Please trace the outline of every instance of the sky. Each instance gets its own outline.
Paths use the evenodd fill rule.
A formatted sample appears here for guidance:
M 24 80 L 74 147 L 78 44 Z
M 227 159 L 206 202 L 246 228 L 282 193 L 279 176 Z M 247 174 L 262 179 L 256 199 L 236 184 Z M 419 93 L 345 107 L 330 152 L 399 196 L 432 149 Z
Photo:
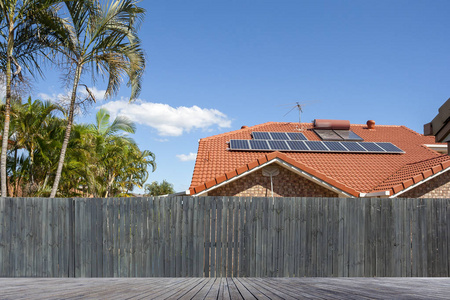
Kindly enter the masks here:
M 94 122 L 94 116 L 100 107 L 106 107 L 113 116 L 125 115 L 137 124 L 137 131 L 134 137 L 140 148 L 152 151 L 156 156 L 157 170 L 149 175 L 148 182 L 166 180 L 173 184 L 177 192 L 187 190 L 191 181 L 199 139 L 249 126 L 270 122 L 298 122 L 299 116 L 295 110 L 288 113 L 296 102 L 304 103 L 301 122 L 310 122 L 315 119 L 330 119 L 349 120 L 353 124 L 364 124 L 370 119 L 381 125 L 404 125 L 423 134 L 423 124 L 430 122 L 438 112 L 438 108 L 450 97 L 450 1 L 371 1 L 231 0 L 227 1 L 193 0 L 144 0 L 139 4 L 146 9 L 146 16 L 139 32 L 148 60 L 143 80 L 143 88 L 138 100 L 129 104 L 130 91 L 124 83 L 116 96 L 102 101 L 105 84 L 100 80 L 91 86 L 100 100 L 86 112 L 75 117 L 77 122 Z M 34 85 L 33 97 L 41 99 L 55 99 L 67 92 L 59 79 L 62 74 L 51 70 Z

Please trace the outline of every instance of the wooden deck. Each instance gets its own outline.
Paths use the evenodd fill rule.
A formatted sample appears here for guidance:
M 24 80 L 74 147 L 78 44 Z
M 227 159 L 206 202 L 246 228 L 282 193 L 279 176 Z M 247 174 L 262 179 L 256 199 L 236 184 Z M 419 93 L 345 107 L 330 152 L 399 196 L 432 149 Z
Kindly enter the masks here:
M 0 299 L 450 299 L 450 278 L 75 278 L 0 278 Z

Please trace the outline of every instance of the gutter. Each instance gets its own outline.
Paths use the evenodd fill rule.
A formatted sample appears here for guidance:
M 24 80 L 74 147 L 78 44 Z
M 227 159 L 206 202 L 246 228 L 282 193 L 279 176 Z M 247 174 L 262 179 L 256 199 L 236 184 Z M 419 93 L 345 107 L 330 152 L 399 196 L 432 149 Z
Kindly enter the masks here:
M 180 196 L 188 196 L 190 195 L 190 191 L 188 190 L 186 190 L 184 191 L 171 194 L 161 195 L 157 197 L 165 197 Z
M 381 191 L 379 192 L 365 193 L 361 193 L 360 192 L 359 197 L 363 198 L 367 198 L 378 197 L 386 198 L 390 196 L 390 191 Z

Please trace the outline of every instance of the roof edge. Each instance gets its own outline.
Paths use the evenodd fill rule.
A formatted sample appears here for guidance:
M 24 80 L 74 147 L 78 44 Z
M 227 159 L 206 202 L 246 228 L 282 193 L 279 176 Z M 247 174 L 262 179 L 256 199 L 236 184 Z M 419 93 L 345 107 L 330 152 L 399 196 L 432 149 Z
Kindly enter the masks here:
M 354 197 L 359 197 L 360 193 L 357 191 L 317 171 L 310 167 L 291 158 L 285 154 L 278 151 L 276 151 L 264 155 L 249 163 L 243 165 L 235 169 L 220 175 L 210 180 L 189 189 L 191 196 L 204 192 L 211 189 L 215 186 L 221 184 L 242 174 L 248 171 L 250 171 L 263 165 L 273 160 L 278 159 L 294 167 L 307 173 L 311 176 L 319 179 L 337 189 Z
M 395 198 L 404 193 L 444 173 L 450 170 L 450 156 L 448 160 L 440 163 L 424 171 L 419 174 L 413 176 L 390 188 L 389 190 L 391 194 L 390 198 Z

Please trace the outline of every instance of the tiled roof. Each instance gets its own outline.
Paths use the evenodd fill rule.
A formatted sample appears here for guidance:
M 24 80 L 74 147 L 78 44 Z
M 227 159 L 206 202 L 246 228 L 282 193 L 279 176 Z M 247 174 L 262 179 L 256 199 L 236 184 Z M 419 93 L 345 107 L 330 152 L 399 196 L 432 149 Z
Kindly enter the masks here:
M 283 161 L 298 169 L 307 172 L 311 176 L 315 177 L 337 188 L 346 193 L 357 197 L 359 194 L 357 191 L 344 185 L 325 175 L 289 157 L 285 154 L 277 151 L 264 154 L 253 161 L 238 168 L 229 172 L 227 172 L 193 188 L 193 193 L 190 194 L 196 194 L 201 192 L 236 176 L 243 174 L 245 172 L 253 170 L 255 168 L 273 160 L 278 159 Z
M 391 195 L 395 194 L 425 179 L 446 169 L 450 166 L 450 155 L 442 155 L 437 157 L 414 163 L 407 164 L 388 178 L 382 183 L 375 188 L 374 188 L 373 192 L 390 190 Z
M 402 149 L 406 154 L 339 153 L 287 152 L 283 152 L 283 158 L 291 160 L 320 174 L 352 190 L 363 193 L 391 188 L 386 180 L 406 166 L 440 157 L 440 154 L 428 148 L 423 144 L 434 144 L 434 137 L 428 137 L 417 133 L 404 126 L 394 126 L 376 125 L 374 129 L 368 129 L 366 125 L 351 125 L 351 130 L 368 142 L 390 142 Z M 193 195 L 195 187 L 200 190 L 202 186 L 206 189 L 205 182 L 209 186 L 227 173 L 232 174 L 238 169 L 253 163 L 269 152 L 253 151 L 229 151 L 227 142 L 231 139 L 251 139 L 251 132 L 256 131 L 283 132 L 297 132 L 301 129 L 309 140 L 321 140 L 312 130 L 312 123 L 285 123 L 270 122 L 206 138 L 200 140 L 194 172 L 190 188 Z M 410 174 L 417 175 L 412 167 Z

